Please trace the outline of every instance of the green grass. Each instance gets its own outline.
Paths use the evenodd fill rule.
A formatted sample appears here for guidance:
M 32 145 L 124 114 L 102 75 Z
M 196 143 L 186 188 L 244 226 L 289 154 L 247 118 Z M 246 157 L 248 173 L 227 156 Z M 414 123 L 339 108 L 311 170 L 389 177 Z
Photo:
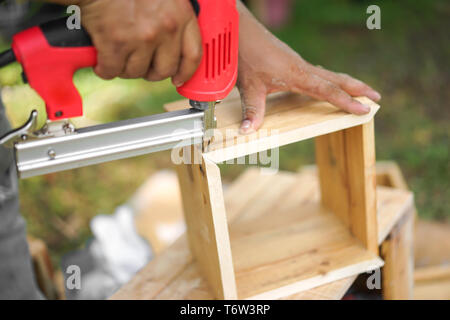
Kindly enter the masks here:
M 335 2 L 321 0 L 317 1 L 296 1 L 295 14 L 289 26 L 278 32 L 279 37 L 287 42 L 307 60 L 330 69 L 351 74 L 365 81 L 382 93 L 381 110 L 377 115 L 376 123 L 377 145 L 377 158 L 395 160 L 400 164 L 410 187 L 415 193 L 419 213 L 422 217 L 432 219 L 450 220 L 449 132 L 450 134 L 448 101 L 450 100 L 449 80 L 450 43 L 448 39 L 448 31 L 450 27 L 450 4 L 444 1 L 343 1 Z M 302 149 L 293 146 L 286 149 L 281 159 L 282 168 L 291 169 L 295 166 L 293 159 L 305 159 L 312 161 L 312 147 L 308 146 Z M 382 30 L 368 30 L 365 26 L 367 4 L 377 4 L 381 7 Z
M 449 111 L 448 104 L 450 100 L 449 79 L 450 44 L 448 40 L 450 9 L 448 1 L 296 1 L 291 22 L 276 34 L 299 52 L 305 59 L 335 71 L 348 73 L 367 82 L 382 93 L 381 109 L 376 118 L 377 159 L 397 161 L 405 174 L 408 184 L 413 191 L 420 216 L 429 219 L 450 220 L 449 131 Z M 172 166 L 167 152 L 20 181 L 21 209 L 28 223 L 29 233 L 45 240 L 49 244 L 55 264 L 61 255 L 82 245 L 90 235 L 89 220 L 98 213 L 112 213 L 115 207 L 125 202 L 150 173 Z M 76 83 L 84 98 L 86 116 L 78 121 L 81 125 L 93 122 L 107 122 L 162 112 L 162 104 L 179 98 L 169 81 L 153 84 L 140 80 L 123 80 L 103 81 L 95 77 L 90 70 L 82 70 L 76 74 Z M 33 107 L 44 108 L 41 100 L 26 86 L 20 83 L 20 67 L 16 64 L 0 71 L 0 84 L 11 86 L 2 91 L 10 119 L 16 126 L 26 118 Z M 314 163 L 314 149 L 312 140 L 280 148 L 280 169 L 296 171 L 301 165 Z M 365 27 L 366 9 L 369 4 L 378 4 L 382 11 L 382 30 L 369 30 Z M 243 171 L 242 166 L 224 166 L 224 180 L 231 180 Z

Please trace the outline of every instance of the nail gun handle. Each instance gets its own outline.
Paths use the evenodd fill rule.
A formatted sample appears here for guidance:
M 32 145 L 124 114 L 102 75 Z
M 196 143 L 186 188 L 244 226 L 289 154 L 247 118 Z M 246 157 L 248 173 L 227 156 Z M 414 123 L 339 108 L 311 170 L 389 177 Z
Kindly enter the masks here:
M 69 29 L 67 26 L 67 18 L 59 18 L 61 19 L 54 20 L 41 25 L 40 28 L 49 44 L 53 47 L 75 48 L 76 47 L 88 47 L 93 46 L 90 36 L 84 28 L 76 29 Z
M 82 107 L 82 99 L 73 83 L 73 75 L 78 69 L 95 66 L 97 62 L 97 53 L 84 30 L 69 30 L 66 25 L 66 19 L 61 19 L 39 26 L 33 27 L 17 34 L 13 38 L 12 48 L 17 60 L 22 66 L 27 79 L 30 85 L 39 94 L 46 104 L 47 115 L 50 120 L 57 120 L 81 116 L 83 112 Z

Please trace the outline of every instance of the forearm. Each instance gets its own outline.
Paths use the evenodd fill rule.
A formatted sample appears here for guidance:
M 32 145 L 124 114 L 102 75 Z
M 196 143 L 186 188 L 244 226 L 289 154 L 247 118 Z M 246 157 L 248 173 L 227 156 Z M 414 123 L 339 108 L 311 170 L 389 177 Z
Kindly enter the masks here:
M 237 0 L 237 7 L 240 15 L 239 48 L 239 56 L 240 60 L 249 60 L 253 59 L 252 54 L 261 50 L 261 44 L 263 43 L 267 45 L 274 46 L 290 50 L 290 48 L 276 37 L 262 24 L 258 20 L 240 0 Z
M 261 31 L 261 29 L 265 29 L 265 28 L 254 16 L 243 3 L 239 0 L 237 0 L 237 7 L 239 12 L 240 18 L 240 37 L 245 39 L 246 38 L 247 38 L 249 33 L 251 34 L 255 32 L 256 31 Z

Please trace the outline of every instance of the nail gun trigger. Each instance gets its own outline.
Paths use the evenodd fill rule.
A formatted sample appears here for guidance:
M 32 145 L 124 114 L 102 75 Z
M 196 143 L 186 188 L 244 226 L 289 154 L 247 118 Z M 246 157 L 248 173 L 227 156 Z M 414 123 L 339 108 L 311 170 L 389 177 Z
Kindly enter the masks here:
M 27 140 L 29 136 L 34 136 L 34 132 L 36 131 L 38 114 L 37 110 L 33 110 L 31 113 L 29 118 L 25 124 L 18 128 L 11 131 L 0 137 L 0 145 L 4 146 L 8 148 L 13 148 L 15 143 L 22 141 Z

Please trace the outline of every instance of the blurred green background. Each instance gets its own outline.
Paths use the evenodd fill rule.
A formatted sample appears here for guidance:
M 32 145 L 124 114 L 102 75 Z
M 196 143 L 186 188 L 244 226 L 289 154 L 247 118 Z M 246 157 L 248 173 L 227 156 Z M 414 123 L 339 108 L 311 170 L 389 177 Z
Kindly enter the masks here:
M 419 214 L 422 218 L 450 221 L 449 120 L 450 2 L 446 1 L 337 1 L 313 0 L 307 1 L 293 1 L 294 7 L 290 21 L 275 33 L 301 54 L 306 60 L 332 70 L 350 74 L 366 82 L 382 93 L 381 109 L 376 118 L 377 160 L 395 160 L 400 165 L 410 187 L 414 192 Z M 98 213 L 112 213 L 117 206 L 125 202 L 148 176 L 158 170 L 172 167 L 169 152 L 155 154 L 20 181 L 21 210 L 27 221 L 29 233 L 44 240 L 51 250 L 53 260 L 56 265 L 61 255 L 81 246 L 90 237 L 89 220 Z M 86 116 L 76 121 L 79 126 L 112 121 L 163 112 L 163 104 L 180 98 L 169 82 L 151 83 L 140 80 L 100 80 L 89 70 L 82 70 L 76 74 L 75 82 L 84 98 Z M 9 118 L 14 126 L 21 124 L 33 108 L 43 109 L 43 102 L 29 87 L 21 83 L 20 66 L 15 64 L 0 70 L 0 83 Z M 302 165 L 314 163 L 313 141 L 308 141 L 280 149 L 280 169 L 295 171 Z M 381 7 L 382 30 L 368 30 L 366 26 L 366 7 L 375 3 Z M 231 181 L 245 169 L 238 165 L 224 168 L 224 181 Z M 9 44 L 5 40 L 0 49 L 6 48 Z

